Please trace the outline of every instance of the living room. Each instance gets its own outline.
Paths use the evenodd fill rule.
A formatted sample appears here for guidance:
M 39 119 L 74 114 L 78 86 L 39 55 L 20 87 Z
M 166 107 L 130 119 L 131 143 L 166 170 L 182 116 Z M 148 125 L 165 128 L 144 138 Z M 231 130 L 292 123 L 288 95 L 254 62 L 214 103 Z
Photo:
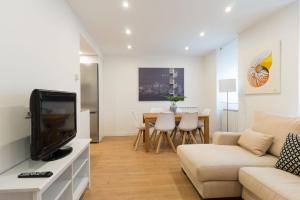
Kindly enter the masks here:
M 23 1 L 9 0 L 1 2 L 1 61 L 0 126 L 2 130 L 0 134 L 0 200 L 85 199 L 224 199 L 300 199 L 300 142 L 300 117 L 299 53 L 300 49 L 300 0 L 193 0 L 184 1 L 174 0 L 113 0 L 29 0 Z

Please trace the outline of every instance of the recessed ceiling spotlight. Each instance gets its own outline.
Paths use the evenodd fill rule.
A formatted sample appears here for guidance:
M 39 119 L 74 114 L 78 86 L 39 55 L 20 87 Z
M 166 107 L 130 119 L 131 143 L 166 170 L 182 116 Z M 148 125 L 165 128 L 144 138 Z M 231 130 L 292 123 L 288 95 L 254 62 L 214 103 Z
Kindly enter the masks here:
M 205 35 L 205 32 L 201 32 L 200 35 L 202 37 L 206 36 Z
M 225 10 L 226 13 L 230 13 L 232 11 L 232 7 L 231 6 L 227 6 L 225 9 Z
M 129 3 L 126 1 L 124 1 L 122 5 L 124 8 L 129 8 Z
M 187 52 L 189 50 L 189 46 L 186 46 L 185 49 Z
M 131 35 L 131 33 L 132 33 L 130 29 L 127 28 L 125 31 L 126 35 Z
M 131 47 L 133 46 L 129 45 L 126 47 L 130 50 L 133 48 Z

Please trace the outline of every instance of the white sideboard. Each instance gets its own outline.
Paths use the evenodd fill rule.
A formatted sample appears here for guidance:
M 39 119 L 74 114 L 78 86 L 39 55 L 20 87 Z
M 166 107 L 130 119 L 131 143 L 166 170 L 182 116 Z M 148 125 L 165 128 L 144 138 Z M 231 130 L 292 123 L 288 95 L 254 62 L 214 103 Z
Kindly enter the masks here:
M 26 160 L 8 171 L 0 175 L 0 200 L 79 200 L 86 188 L 90 186 L 90 148 L 89 150 L 90 139 L 75 139 L 67 145 L 73 147 L 72 153 L 61 159 L 49 162 Z M 53 175 L 49 178 L 32 178 L 20 179 L 16 176 L 23 172 L 31 172 L 34 171 L 52 171 Z

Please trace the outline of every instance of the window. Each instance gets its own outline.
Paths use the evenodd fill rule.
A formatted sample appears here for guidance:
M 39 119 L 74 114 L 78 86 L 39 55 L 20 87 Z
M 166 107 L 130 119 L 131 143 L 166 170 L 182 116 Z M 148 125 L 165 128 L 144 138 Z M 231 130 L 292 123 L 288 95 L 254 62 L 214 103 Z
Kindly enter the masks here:
M 236 79 L 237 88 L 237 92 L 230 92 L 228 97 L 229 97 L 228 101 L 229 107 L 228 109 L 237 110 L 238 110 L 239 106 L 238 105 L 239 101 L 238 96 L 238 41 L 237 39 L 233 41 L 224 46 L 217 51 L 217 84 L 219 84 L 219 80 L 226 79 Z M 218 88 L 217 91 L 218 95 L 218 103 L 221 104 L 221 105 L 223 109 L 227 109 L 226 107 L 227 103 L 227 98 L 226 93 L 220 93 Z

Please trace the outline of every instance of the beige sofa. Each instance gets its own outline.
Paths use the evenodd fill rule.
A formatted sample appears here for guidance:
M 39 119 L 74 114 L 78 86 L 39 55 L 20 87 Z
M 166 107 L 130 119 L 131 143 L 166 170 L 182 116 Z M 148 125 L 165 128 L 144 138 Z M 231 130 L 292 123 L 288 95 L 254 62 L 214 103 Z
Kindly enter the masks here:
M 177 152 L 183 169 L 195 187 L 203 198 L 242 197 L 247 200 L 263 200 L 300 199 L 300 178 L 294 175 L 284 172 L 273 167 L 277 161 L 286 137 L 289 132 L 293 132 L 300 133 L 300 118 L 294 118 L 284 117 L 261 113 L 256 113 L 254 123 L 251 130 L 275 136 L 273 142 L 267 154 L 260 157 L 241 147 L 237 143 L 239 138 L 242 133 L 230 133 L 218 132 L 214 134 L 213 144 L 182 145 L 178 147 Z

